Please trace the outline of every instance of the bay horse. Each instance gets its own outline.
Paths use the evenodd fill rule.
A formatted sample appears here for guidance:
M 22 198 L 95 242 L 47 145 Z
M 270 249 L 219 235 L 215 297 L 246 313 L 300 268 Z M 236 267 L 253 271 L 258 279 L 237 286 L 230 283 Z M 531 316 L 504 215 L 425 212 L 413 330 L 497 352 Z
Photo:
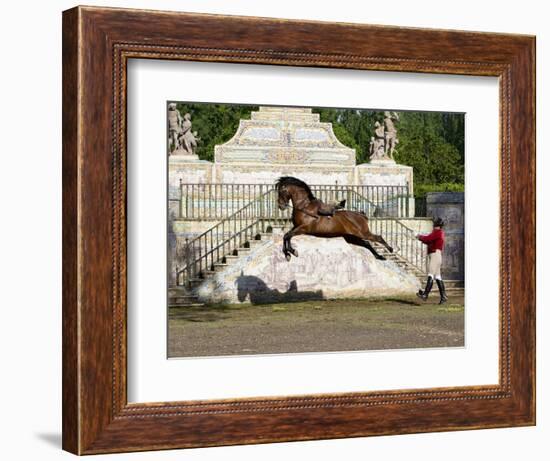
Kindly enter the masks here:
M 286 210 L 292 201 L 292 218 L 293 228 L 283 236 L 283 252 L 288 262 L 291 258 L 291 254 L 298 258 L 298 252 L 291 246 L 291 238 L 298 235 L 312 235 L 318 237 L 328 238 L 343 237 L 348 244 L 355 245 L 368 249 L 379 261 L 387 259 L 378 253 L 370 242 L 376 242 L 385 246 L 391 253 L 394 249 L 379 235 L 374 234 L 370 231 L 367 216 L 358 212 L 347 210 L 337 211 L 331 216 L 320 215 L 318 211 L 320 207 L 326 208 L 325 204 L 314 196 L 309 186 L 305 182 L 293 177 L 285 176 L 279 178 L 275 185 L 278 195 L 278 206 L 280 210 Z

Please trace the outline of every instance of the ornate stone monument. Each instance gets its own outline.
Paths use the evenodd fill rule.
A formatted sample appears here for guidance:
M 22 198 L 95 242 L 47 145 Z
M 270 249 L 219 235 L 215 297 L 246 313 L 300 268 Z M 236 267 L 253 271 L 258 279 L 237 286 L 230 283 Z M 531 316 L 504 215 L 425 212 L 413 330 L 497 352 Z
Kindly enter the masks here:
M 261 107 L 252 113 L 249 120 L 242 119 L 233 137 L 225 143 L 215 146 L 215 161 L 211 162 L 194 158 L 197 136 L 192 131 L 191 118 L 184 115 L 178 123 L 180 128 L 177 138 L 180 147 L 169 156 L 169 189 L 170 207 L 169 242 L 171 284 L 175 284 L 175 267 L 185 259 L 182 254 L 187 238 L 192 239 L 218 223 L 218 219 L 185 219 L 186 214 L 178 211 L 178 201 L 188 190 L 185 186 L 205 191 L 218 190 L 200 185 L 217 184 L 273 185 L 280 176 L 296 176 L 311 185 L 330 185 L 406 186 L 411 201 L 407 209 L 410 217 L 414 217 L 413 178 L 413 167 L 398 164 L 389 156 L 394 154 L 392 148 L 386 151 L 387 126 L 379 121 L 371 145 L 371 163 L 356 165 L 356 151 L 342 144 L 334 134 L 332 124 L 320 122 L 319 114 L 313 113 L 311 108 L 275 107 Z M 371 286 L 381 286 L 371 275 L 380 273 L 379 267 L 373 273 L 361 252 L 342 242 L 339 248 L 332 242 L 326 242 L 326 252 L 334 254 L 337 261 L 355 261 L 341 273 L 349 274 L 334 285 L 347 296 L 367 296 Z M 297 268 L 295 274 L 301 290 L 314 289 L 317 281 L 308 286 L 307 281 L 325 277 L 325 271 L 313 274 L 302 269 L 321 266 L 319 252 L 313 248 L 321 243 L 315 239 L 311 244 L 311 251 L 304 252 L 314 259 L 302 257 L 292 262 Z M 267 265 L 277 270 L 280 258 L 289 267 L 280 250 L 281 235 L 264 247 L 270 258 L 251 252 L 250 261 L 273 261 Z M 384 277 L 388 289 L 416 291 L 415 280 L 405 280 L 406 275 L 388 272 Z M 224 290 L 229 290 L 231 298 L 236 292 L 235 283 L 239 283 L 239 272 L 233 273 L 234 278 L 219 275 L 213 296 L 225 297 Z M 217 191 L 216 208 L 222 215 L 224 210 L 234 208 L 234 196 L 224 197 Z M 201 203 L 210 201 L 210 193 L 194 195 L 191 191 L 189 202 L 200 211 L 196 214 L 200 217 Z M 392 205 L 393 196 L 386 200 L 384 191 L 392 188 L 376 189 L 376 201 L 381 210 Z M 260 273 L 264 279 L 268 270 L 263 266 L 256 271 L 251 265 L 242 265 L 247 274 Z M 325 296 L 333 296 L 329 285 L 336 282 L 322 283 Z M 397 137 L 390 127 L 390 137 L 394 150 Z M 287 292 L 284 286 L 276 285 L 275 289 Z M 365 277 L 371 277 L 372 284 L 365 284 Z M 417 225 L 419 221 L 412 220 L 406 225 Z

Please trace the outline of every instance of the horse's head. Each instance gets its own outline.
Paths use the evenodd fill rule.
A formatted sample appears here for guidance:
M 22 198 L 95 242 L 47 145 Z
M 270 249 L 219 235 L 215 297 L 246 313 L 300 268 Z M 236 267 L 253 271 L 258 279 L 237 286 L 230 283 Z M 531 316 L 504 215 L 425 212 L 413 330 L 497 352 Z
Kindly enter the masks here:
M 296 200 L 301 200 L 306 198 L 312 200 L 314 197 L 308 185 L 304 182 L 294 177 L 285 176 L 278 179 L 276 184 L 276 188 L 278 192 L 277 202 L 280 210 L 284 210 L 288 208 L 291 198 L 296 204 Z
M 291 197 L 291 195 L 289 191 L 287 186 L 283 186 L 278 189 L 278 194 L 277 203 L 280 210 L 283 211 L 287 209 L 288 208 Z

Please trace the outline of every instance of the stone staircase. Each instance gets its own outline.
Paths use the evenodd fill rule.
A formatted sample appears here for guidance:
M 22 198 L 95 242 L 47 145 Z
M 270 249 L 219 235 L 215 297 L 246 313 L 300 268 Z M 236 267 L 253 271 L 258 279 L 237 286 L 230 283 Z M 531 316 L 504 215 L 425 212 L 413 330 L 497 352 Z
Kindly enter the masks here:
M 247 256 L 254 247 L 263 243 L 267 240 L 271 239 L 275 233 L 281 233 L 285 231 L 285 228 L 289 228 L 289 224 L 271 224 L 266 227 L 266 232 L 260 232 L 255 235 L 253 239 L 249 239 L 241 246 L 235 249 L 229 254 L 224 255 L 219 262 L 214 263 L 213 270 L 202 270 L 198 277 L 189 280 L 189 288 L 182 286 L 169 287 L 168 292 L 168 307 L 197 307 L 205 304 L 199 301 L 198 297 L 194 292 L 199 286 L 216 273 L 224 270 L 229 266 L 235 263 L 242 257 Z

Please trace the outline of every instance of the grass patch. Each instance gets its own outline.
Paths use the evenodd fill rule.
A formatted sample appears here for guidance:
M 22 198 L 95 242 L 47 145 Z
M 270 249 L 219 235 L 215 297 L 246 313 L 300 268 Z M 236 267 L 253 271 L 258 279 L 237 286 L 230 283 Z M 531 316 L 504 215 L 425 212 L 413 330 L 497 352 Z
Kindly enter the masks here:
M 460 312 L 464 310 L 464 307 L 459 305 L 448 305 L 450 306 L 438 307 L 437 309 L 438 311 L 443 312 L 450 312 L 448 313 L 455 312 Z

